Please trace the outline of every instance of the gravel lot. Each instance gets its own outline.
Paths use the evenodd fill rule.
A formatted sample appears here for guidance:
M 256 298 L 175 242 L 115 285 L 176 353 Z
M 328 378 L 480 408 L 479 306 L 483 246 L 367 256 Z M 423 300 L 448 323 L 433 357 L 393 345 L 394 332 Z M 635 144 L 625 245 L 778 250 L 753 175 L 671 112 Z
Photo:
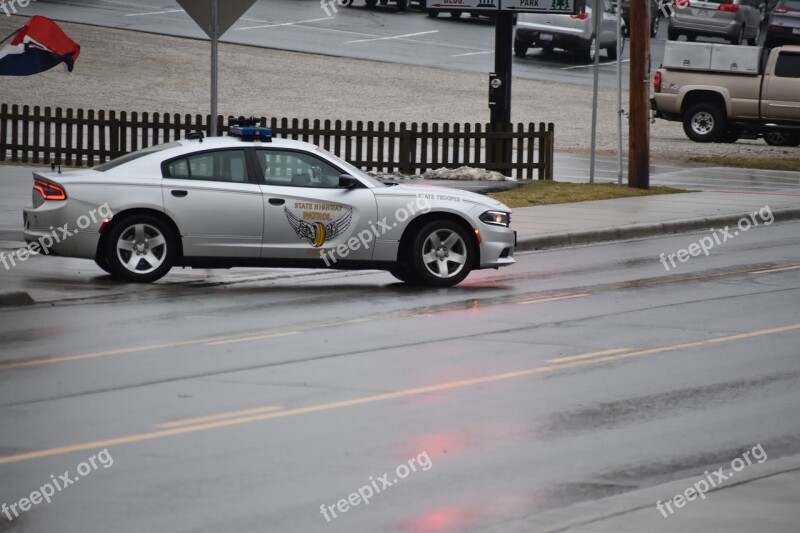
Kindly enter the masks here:
M 220 48 L 220 114 L 375 121 L 484 122 L 488 120 L 486 75 L 223 44 Z M 83 47 L 73 74 L 66 74 L 60 67 L 33 77 L 3 78 L 0 84 L 3 103 L 75 108 L 180 113 L 207 113 L 209 102 L 209 42 L 64 23 L 60 26 Z M 556 152 L 587 152 L 590 144 L 592 88 L 516 79 L 513 88 L 513 120 L 556 123 Z M 773 148 L 760 141 L 743 141 L 730 145 L 703 145 L 686 140 L 680 124 L 660 120 L 651 126 L 651 151 L 654 159 L 681 162 L 694 155 L 765 156 L 783 157 L 800 154 L 798 149 Z M 600 90 L 598 148 L 604 152 L 614 152 L 616 145 L 615 91 Z M 19 17 L 0 17 L 0 35 L 8 35 L 26 20 Z

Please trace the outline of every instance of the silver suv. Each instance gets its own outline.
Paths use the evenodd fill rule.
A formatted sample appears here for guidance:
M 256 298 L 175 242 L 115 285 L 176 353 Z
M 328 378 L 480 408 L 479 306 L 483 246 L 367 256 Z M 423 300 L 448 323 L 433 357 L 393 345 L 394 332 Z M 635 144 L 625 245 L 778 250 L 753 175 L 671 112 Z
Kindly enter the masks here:
M 576 52 L 590 62 L 594 61 L 595 47 L 594 25 L 591 6 L 587 5 L 584 11 L 576 15 L 552 14 L 519 14 L 517 24 L 514 47 L 515 55 L 523 58 L 530 47 L 539 47 L 546 52 L 550 52 L 555 48 Z M 600 34 L 597 38 L 600 48 L 606 49 L 609 59 L 616 59 L 623 51 L 617 47 L 616 31 L 618 15 L 609 0 L 604 0 L 604 10 L 602 17 Z M 624 38 L 621 45 L 624 47 Z
M 760 25 L 765 13 L 765 5 L 764 0 L 721 0 L 717 1 L 697 0 L 675 0 L 674 4 L 668 7 L 671 11 L 668 28 L 668 40 L 677 40 L 681 35 L 685 35 L 688 41 L 694 41 L 697 36 L 716 37 L 724 38 L 737 45 L 746 40 L 748 44 L 753 46 L 757 45 L 760 35 Z

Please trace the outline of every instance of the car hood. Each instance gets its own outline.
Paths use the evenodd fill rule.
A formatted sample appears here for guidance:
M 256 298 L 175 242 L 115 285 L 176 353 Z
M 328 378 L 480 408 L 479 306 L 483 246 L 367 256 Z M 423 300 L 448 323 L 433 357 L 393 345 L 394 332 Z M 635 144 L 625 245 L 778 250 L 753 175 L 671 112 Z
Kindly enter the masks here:
M 448 197 L 456 196 L 463 202 L 473 204 L 483 205 L 490 208 L 511 212 L 511 209 L 501 202 L 484 195 L 463 190 L 439 186 L 427 185 L 402 184 L 388 187 L 372 189 L 377 198 L 384 197 L 416 197 L 421 193 L 426 193 Z

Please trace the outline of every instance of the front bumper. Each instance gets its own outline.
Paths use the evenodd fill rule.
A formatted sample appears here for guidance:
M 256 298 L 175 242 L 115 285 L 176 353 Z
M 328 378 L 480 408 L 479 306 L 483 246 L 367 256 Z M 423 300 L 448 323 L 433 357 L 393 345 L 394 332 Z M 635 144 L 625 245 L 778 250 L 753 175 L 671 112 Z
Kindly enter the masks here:
M 516 231 L 505 227 L 482 224 L 480 228 L 481 239 L 480 252 L 480 269 L 489 268 L 496 268 L 513 265 L 516 262 L 513 257 L 516 246 Z

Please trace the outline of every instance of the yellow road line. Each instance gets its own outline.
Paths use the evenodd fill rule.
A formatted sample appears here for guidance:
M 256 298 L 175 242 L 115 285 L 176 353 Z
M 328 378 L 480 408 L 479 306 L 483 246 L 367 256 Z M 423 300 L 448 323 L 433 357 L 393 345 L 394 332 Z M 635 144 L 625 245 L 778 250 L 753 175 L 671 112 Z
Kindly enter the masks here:
M 210 342 L 205 342 L 206 345 L 211 346 L 217 346 L 227 344 L 242 342 L 247 342 L 272 338 L 295 335 L 300 333 L 300 331 L 289 331 L 283 332 L 271 333 L 259 335 L 222 340 Z
M 586 354 L 571 356 L 557 358 L 545 360 L 550 363 L 561 363 L 565 362 L 585 359 L 589 359 L 602 356 L 615 354 L 632 351 L 628 348 L 621 348 L 619 349 L 613 349 L 588 353 Z
M 590 295 L 590 293 L 578 293 L 576 294 L 571 294 L 548 297 L 535 298 L 527 300 L 524 300 L 513 302 L 520 305 L 524 305 L 547 302 L 572 299 L 584 297 Z
M 0 464 L 5 464 L 59 455 L 151 440 L 267 420 L 297 415 L 361 405 L 405 397 L 442 391 L 549 372 L 557 370 L 665 352 L 774 334 L 800 329 L 800 323 L 785 326 L 673 345 L 588 359 L 579 359 L 551 365 L 414 388 L 358 398 L 266 413 L 176 428 L 78 444 L 0 457 Z
M 770 269 L 754 271 L 751 271 L 751 273 L 756 274 L 760 274 L 776 272 L 787 271 L 791 270 L 800 269 L 800 264 L 795 265 Z
M 267 412 L 270 412 L 282 409 L 280 406 L 267 406 L 256 408 L 230 412 L 213 415 L 198 417 L 159 424 L 154 427 L 162 429 L 167 429 L 175 427 L 185 426 L 195 424 L 230 418 L 237 418 L 242 416 Z

